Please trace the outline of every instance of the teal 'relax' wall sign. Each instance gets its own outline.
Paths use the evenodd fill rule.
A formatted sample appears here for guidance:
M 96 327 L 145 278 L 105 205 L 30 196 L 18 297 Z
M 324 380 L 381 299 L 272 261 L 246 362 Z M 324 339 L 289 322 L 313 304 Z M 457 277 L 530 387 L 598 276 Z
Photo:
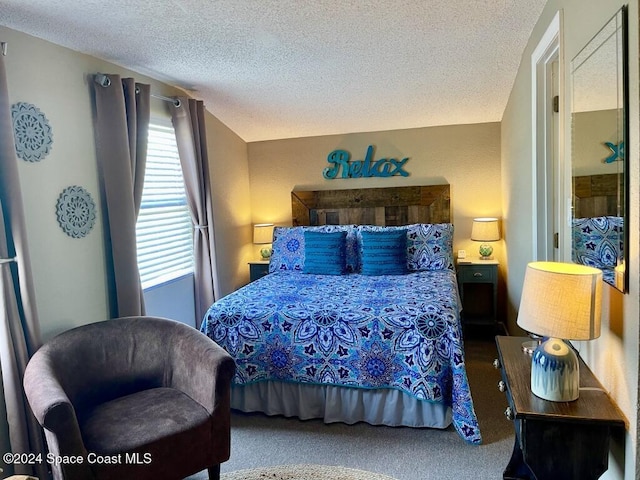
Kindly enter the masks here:
M 384 158 L 374 161 L 374 148 L 371 144 L 367 150 L 366 155 L 364 160 L 360 160 L 350 161 L 350 153 L 345 150 L 335 150 L 328 155 L 327 162 L 333 166 L 327 167 L 323 170 L 323 177 L 327 179 L 344 178 L 388 177 L 397 176 L 409 176 L 408 172 L 404 170 L 404 166 L 409 159 L 408 157 L 399 160 L 392 158 Z

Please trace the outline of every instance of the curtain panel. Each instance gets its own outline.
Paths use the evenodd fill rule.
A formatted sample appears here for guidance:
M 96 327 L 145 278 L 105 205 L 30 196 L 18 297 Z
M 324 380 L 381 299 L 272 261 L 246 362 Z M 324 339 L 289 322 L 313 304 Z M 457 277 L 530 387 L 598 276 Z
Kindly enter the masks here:
M 29 408 L 22 385 L 24 371 L 30 357 L 41 346 L 41 340 L 38 315 L 35 301 L 23 206 L 13 134 L 13 126 L 9 101 L 4 56 L 0 53 L 0 361 L 4 399 L 9 430 L 10 447 L 13 453 L 40 453 L 44 459 L 46 452 L 41 428 Z M 42 479 L 49 478 L 45 461 L 32 465 L 15 465 L 14 473 L 35 475 Z M 3 473 L 8 474 L 11 466 Z
M 96 144 L 105 222 L 105 247 L 107 254 L 107 268 L 110 297 L 110 314 L 112 318 L 145 314 L 144 301 L 137 261 L 136 238 L 136 222 L 141 200 L 146 160 L 148 129 L 150 114 L 150 85 L 137 83 L 131 78 L 122 79 L 117 75 L 97 74 L 93 86 L 95 98 L 95 119 Z
M 212 200 L 203 102 L 192 99 L 180 98 L 180 104 L 171 106 L 172 118 L 186 189 L 186 193 L 194 227 L 194 267 L 196 328 L 200 328 L 201 323 L 207 310 L 216 298 L 216 292 L 219 291 L 215 258 Z

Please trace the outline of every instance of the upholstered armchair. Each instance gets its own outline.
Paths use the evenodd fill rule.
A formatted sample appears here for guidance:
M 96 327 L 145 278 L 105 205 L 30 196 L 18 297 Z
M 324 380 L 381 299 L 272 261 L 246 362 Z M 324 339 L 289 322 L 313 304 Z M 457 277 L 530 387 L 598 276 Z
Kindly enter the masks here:
M 221 347 L 196 329 L 172 320 L 149 317 L 127 317 L 85 325 L 65 332 L 50 340 L 34 354 L 27 366 L 24 378 L 25 392 L 33 413 L 44 430 L 49 452 L 47 456 L 55 479 L 180 479 L 207 468 L 210 479 L 220 479 L 220 464 L 230 457 L 230 383 L 235 370 L 235 362 Z

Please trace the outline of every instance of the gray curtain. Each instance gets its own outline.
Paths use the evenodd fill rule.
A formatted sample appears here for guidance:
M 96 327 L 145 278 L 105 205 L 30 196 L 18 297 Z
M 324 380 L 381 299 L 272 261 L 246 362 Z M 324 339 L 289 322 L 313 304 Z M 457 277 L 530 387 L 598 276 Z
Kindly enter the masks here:
M 37 310 L 35 302 L 22 199 L 20 188 L 7 84 L 4 57 L 0 54 L 0 329 L 0 362 L 11 449 L 12 453 L 41 453 L 43 460 L 46 453 L 41 428 L 31 413 L 22 386 L 23 373 L 30 356 L 41 346 L 41 340 Z M 48 478 L 45 461 L 32 465 L 16 465 L 14 473 L 35 475 L 42 479 Z
M 92 83 L 95 95 L 95 122 L 97 157 L 99 167 L 105 226 L 105 237 L 111 318 L 142 315 L 145 309 L 137 262 L 136 239 L 136 222 L 141 200 L 146 158 L 148 129 L 150 114 L 150 85 L 136 83 L 132 78 L 121 79 L 118 75 L 97 74 Z
M 213 217 L 204 113 L 204 102 L 180 97 L 180 105 L 172 104 L 171 112 L 186 189 L 186 193 L 194 227 L 194 269 L 195 291 L 196 327 L 199 328 L 207 310 L 216 298 L 216 292 L 219 291 L 215 259 Z

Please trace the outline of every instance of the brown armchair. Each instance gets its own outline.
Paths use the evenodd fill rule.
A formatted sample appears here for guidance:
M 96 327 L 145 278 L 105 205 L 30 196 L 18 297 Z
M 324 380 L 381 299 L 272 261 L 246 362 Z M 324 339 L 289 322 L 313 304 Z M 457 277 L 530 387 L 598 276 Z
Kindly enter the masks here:
M 33 355 L 25 371 L 24 386 L 31 409 L 44 430 L 49 450 L 47 457 L 55 479 L 180 479 L 207 468 L 211 479 L 219 480 L 221 463 L 230 458 L 230 383 L 235 370 L 234 360 L 211 339 L 193 328 L 175 321 L 151 317 L 127 317 L 85 325 L 65 332 L 50 340 Z

